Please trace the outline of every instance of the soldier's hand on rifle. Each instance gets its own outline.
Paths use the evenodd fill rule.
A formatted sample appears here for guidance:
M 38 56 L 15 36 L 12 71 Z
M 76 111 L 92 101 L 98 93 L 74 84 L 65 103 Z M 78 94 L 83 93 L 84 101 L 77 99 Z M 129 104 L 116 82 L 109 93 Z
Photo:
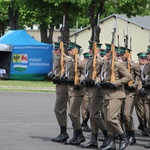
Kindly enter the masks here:
M 128 86 L 128 90 L 132 92 L 133 91 L 135 91 L 135 88 L 132 86 Z
M 103 82 L 100 82 L 100 86 L 103 88 L 107 88 L 106 87 L 105 85 L 107 85 Z
M 145 88 L 141 88 L 139 91 L 139 95 L 142 97 L 144 97 L 146 94 Z
M 109 88 L 113 89 L 117 89 L 114 83 L 109 83 Z
M 92 86 L 96 85 L 95 84 L 95 82 L 96 81 L 93 80 L 89 81 L 89 85 Z
M 81 89 L 80 88 L 79 85 L 74 85 L 74 87 L 73 88 L 77 90 Z
M 84 78 L 81 82 L 81 84 L 84 88 L 85 87 L 87 82 L 86 81 Z
M 48 79 L 48 80 L 52 81 L 54 77 L 54 76 L 53 72 L 49 72 L 47 77 Z
M 53 79 L 53 83 L 56 84 L 60 84 L 61 83 L 59 74 L 58 74 L 54 76 Z
M 98 89 L 101 87 L 101 83 L 100 82 L 96 82 L 95 85 Z
M 63 82 L 67 82 L 67 77 L 65 75 L 61 75 L 63 76 L 60 76 L 60 81 Z

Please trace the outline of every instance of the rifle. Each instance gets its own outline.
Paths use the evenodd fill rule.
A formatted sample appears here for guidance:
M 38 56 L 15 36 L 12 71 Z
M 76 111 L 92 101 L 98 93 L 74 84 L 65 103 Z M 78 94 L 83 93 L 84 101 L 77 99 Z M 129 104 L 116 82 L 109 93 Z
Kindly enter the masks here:
M 129 54 L 128 43 L 128 27 L 127 25 L 127 29 L 125 37 L 125 46 L 126 50 L 127 64 L 127 68 L 130 74 L 131 68 L 131 51 Z M 128 83 L 128 86 L 132 86 L 133 83 L 131 79 Z M 131 39 L 130 37 L 130 41 L 131 43 Z M 130 46 L 131 48 L 131 44 L 130 42 Z
M 79 83 L 78 70 L 77 65 L 78 67 L 78 52 L 77 48 L 74 48 L 74 68 L 75 66 L 74 70 L 75 74 L 74 81 L 74 85 L 77 85 Z
M 114 29 L 112 33 L 112 37 L 111 46 L 111 83 L 114 83 L 115 81 L 115 73 L 114 71 L 115 67 L 114 69 L 115 63 L 115 49 L 114 40 L 116 32 L 117 23 L 117 19 L 116 17 L 114 28 L 112 29 Z
M 92 63 L 93 69 L 92 76 L 92 80 L 95 80 L 97 75 L 96 64 L 96 57 L 97 43 L 95 42 L 93 42 L 93 52 L 94 50 L 93 55 L 93 65 Z
M 117 37 L 118 41 L 118 47 L 119 49 L 120 45 L 119 42 L 120 44 L 119 39 L 120 41 L 119 34 L 119 26 L 118 29 L 118 33 Z
M 97 76 L 96 63 L 96 59 L 97 53 L 96 55 L 97 48 L 96 35 L 96 31 L 98 28 L 96 27 L 99 27 L 99 20 L 100 14 L 98 14 L 97 22 L 97 26 L 94 27 L 94 36 L 93 49 L 93 62 L 92 67 L 93 65 L 92 79 L 93 80 L 95 81 Z
M 74 79 L 74 85 L 77 85 L 79 83 L 78 70 L 78 51 L 76 47 L 75 48 L 76 44 L 76 40 L 77 32 L 78 24 L 78 20 L 76 23 L 76 28 L 75 41 L 75 45 L 73 50 L 74 54 L 74 70 L 75 74 Z
M 60 60 L 61 71 L 60 72 L 60 76 L 63 76 L 65 68 L 64 70 L 64 49 L 63 36 L 63 32 L 65 25 L 65 14 L 63 17 L 63 21 L 62 32 L 60 44 L 60 49 L 61 53 Z
M 60 45 L 60 49 L 61 53 L 60 60 L 60 64 L 61 68 L 60 75 L 61 77 L 64 73 L 64 69 L 65 71 L 64 66 L 64 44 L 61 40 Z

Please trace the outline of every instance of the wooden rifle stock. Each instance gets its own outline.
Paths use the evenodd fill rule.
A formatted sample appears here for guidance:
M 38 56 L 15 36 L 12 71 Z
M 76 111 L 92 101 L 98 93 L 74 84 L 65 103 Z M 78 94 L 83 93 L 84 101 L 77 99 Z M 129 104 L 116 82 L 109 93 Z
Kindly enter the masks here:
M 74 85 L 77 85 L 79 83 L 78 70 L 78 52 L 77 48 L 75 48 L 73 49 L 74 53 L 74 70 L 75 74 L 74 79 Z
M 92 76 L 92 80 L 96 80 L 97 75 L 96 64 L 96 54 L 97 56 L 96 52 L 97 48 L 97 43 L 95 42 L 93 42 L 93 69 Z
M 130 74 L 131 68 L 131 60 L 130 62 L 131 58 L 131 55 L 128 50 L 129 49 L 126 49 L 127 63 L 127 68 Z M 131 79 L 128 83 L 128 86 L 132 86 L 133 83 Z
M 111 83 L 114 83 L 115 81 L 115 46 L 112 42 L 111 47 L 111 58 L 112 56 L 111 61 Z
M 61 53 L 60 62 L 61 70 L 60 75 L 62 76 L 64 73 L 64 69 L 65 71 L 64 66 L 64 46 L 63 42 L 60 42 L 60 49 Z

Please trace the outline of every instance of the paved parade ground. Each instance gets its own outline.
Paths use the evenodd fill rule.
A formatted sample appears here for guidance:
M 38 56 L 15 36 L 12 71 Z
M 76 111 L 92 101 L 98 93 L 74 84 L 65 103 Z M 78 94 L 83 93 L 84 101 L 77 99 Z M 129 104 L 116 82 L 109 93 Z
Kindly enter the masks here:
M 53 111 L 55 100 L 55 93 L 41 92 L 43 93 L 17 92 L 2 92 L 1 90 L 0 95 L 0 150 L 72 150 L 77 149 L 81 150 L 82 148 L 76 146 L 66 145 L 58 143 L 52 142 L 50 138 L 56 137 L 59 133 L 59 128 Z M 150 141 L 150 137 L 145 137 L 141 136 L 141 132 L 137 128 L 138 124 L 137 117 L 134 111 L 134 119 L 136 131 L 137 145 L 126 148 L 128 150 L 145 150 L 144 145 Z M 68 116 L 68 132 L 71 139 L 72 137 L 72 129 L 71 122 Z M 87 140 L 85 141 L 89 141 L 90 133 L 84 133 Z M 99 146 L 102 144 L 99 140 Z M 101 136 L 101 133 L 98 135 Z M 118 141 L 117 146 L 118 148 Z

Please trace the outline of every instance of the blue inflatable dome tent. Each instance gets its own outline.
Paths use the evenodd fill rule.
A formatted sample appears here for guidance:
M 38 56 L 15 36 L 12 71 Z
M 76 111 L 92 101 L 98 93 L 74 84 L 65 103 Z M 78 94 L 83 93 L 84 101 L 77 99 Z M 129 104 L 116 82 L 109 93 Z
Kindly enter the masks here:
M 31 37 L 25 30 L 9 30 L 5 35 L 0 38 L 0 44 L 4 46 L 2 47 L 6 47 L 8 46 L 12 48 L 8 50 L 1 50 L 1 47 L 0 50 L 0 78 L 15 80 L 37 80 L 35 81 L 45 80 L 48 73 L 52 68 L 52 53 L 53 45 L 40 42 Z

